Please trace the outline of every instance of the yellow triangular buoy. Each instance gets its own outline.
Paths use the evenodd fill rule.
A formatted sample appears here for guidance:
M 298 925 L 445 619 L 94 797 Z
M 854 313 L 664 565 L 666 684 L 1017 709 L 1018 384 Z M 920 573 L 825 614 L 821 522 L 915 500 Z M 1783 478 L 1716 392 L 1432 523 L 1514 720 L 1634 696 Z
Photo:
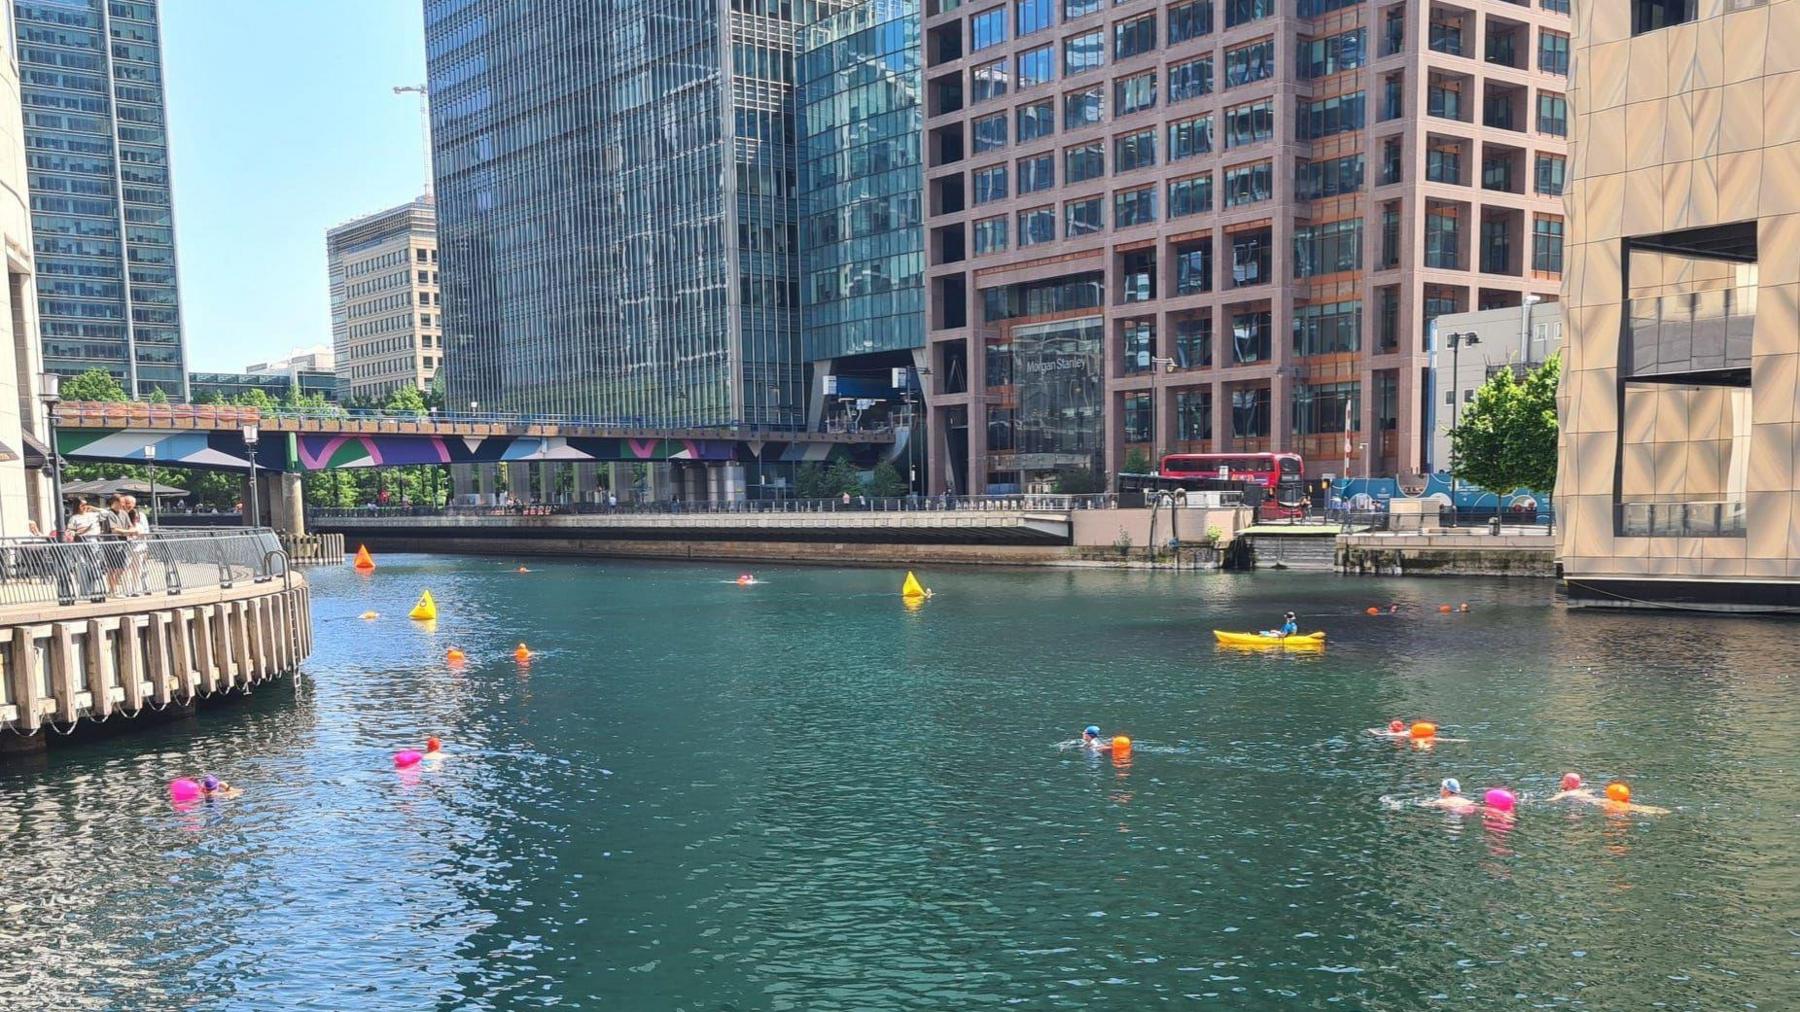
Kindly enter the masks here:
M 428 590 L 423 592 L 418 601 L 409 613 L 409 618 L 417 620 L 435 620 L 437 616 L 437 611 L 432 594 Z
M 908 570 L 901 592 L 902 597 L 910 599 L 917 598 L 923 598 L 927 595 L 925 588 L 921 585 L 912 572 Z
M 354 559 L 353 566 L 356 570 L 366 572 L 375 569 L 375 564 L 366 546 L 360 544 Z

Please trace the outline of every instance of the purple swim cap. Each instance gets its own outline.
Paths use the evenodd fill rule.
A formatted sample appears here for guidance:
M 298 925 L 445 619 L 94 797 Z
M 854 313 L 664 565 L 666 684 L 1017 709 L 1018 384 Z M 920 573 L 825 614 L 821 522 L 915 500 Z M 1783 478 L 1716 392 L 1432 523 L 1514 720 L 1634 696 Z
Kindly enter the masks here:
M 219 789 L 221 782 L 215 775 L 206 775 L 202 781 L 203 788 L 207 791 L 215 791 Z

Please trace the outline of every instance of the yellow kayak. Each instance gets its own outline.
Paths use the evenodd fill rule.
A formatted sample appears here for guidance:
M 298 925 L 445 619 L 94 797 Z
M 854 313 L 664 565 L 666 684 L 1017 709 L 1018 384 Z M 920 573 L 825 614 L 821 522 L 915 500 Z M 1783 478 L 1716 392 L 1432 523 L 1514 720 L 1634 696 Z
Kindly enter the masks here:
M 1299 649 L 1322 648 L 1325 644 L 1325 634 L 1321 631 L 1308 634 L 1299 634 L 1287 637 L 1267 636 L 1257 633 L 1243 633 L 1214 630 L 1215 636 L 1220 645 L 1250 647 L 1277 647 L 1287 649 Z

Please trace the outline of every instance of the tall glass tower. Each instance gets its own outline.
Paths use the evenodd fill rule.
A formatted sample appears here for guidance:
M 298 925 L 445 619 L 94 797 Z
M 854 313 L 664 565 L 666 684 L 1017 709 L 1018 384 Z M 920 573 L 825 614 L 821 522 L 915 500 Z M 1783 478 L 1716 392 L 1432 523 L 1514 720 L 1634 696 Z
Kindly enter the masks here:
M 69 376 L 97 367 L 111 372 L 127 390 L 143 397 L 159 389 L 172 399 L 187 398 L 187 376 L 179 304 L 168 142 L 162 75 L 158 0 L 14 0 L 44 367 Z
M 919 349 L 924 345 L 923 306 L 924 246 L 923 242 L 919 19 L 919 0 L 827 0 L 804 32 L 801 49 L 798 104 L 803 134 L 800 180 L 805 358 L 816 362 Z M 841 361 L 834 368 L 856 368 Z
M 727 17 L 702 0 L 651 0 L 628 6 L 581 0 L 424 0 L 449 400 L 454 406 L 580 415 L 648 425 L 748 425 L 794 427 L 804 422 L 796 229 L 793 97 L 795 38 L 803 14 L 788 0 L 733 0 Z

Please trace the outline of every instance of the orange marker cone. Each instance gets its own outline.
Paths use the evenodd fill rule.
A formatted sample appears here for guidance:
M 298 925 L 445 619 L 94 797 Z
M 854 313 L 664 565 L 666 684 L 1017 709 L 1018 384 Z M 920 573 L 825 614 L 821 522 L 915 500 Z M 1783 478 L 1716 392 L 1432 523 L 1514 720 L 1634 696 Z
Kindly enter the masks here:
M 375 570 L 375 564 L 366 546 L 360 544 L 353 562 L 353 567 L 360 572 L 369 572 Z

